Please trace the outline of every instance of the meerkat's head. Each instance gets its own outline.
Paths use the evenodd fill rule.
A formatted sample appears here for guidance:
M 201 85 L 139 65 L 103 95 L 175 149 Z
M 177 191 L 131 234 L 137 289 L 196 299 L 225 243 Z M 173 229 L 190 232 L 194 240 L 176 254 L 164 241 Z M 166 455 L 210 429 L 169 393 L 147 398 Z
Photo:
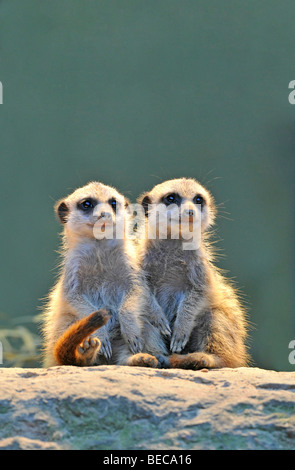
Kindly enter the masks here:
M 166 181 L 157 185 L 150 191 L 143 194 L 137 201 L 143 206 L 147 218 L 148 224 L 155 224 L 156 218 L 154 215 L 157 210 L 160 215 L 165 213 L 167 220 L 167 230 L 180 230 L 180 225 L 182 233 L 193 228 L 195 221 L 203 234 L 214 222 L 216 211 L 214 200 L 210 192 L 193 178 L 179 178 Z
M 103 184 L 99 182 L 92 182 L 87 185 L 76 190 L 70 195 L 56 203 L 55 208 L 59 220 L 64 224 L 66 236 L 75 238 L 84 237 L 93 239 L 110 238 L 115 238 L 114 229 L 120 220 L 122 223 L 125 219 L 126 208 L 130 202 L 114 188 Z

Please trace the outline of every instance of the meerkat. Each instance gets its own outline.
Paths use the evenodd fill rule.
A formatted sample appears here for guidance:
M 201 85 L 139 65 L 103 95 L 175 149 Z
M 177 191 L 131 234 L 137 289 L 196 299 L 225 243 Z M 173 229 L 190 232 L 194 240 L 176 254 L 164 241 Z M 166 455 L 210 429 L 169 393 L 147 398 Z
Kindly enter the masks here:
M 138 242 L 138 254 L 155 303 L 168 320 L 172 333 L 168 346 L 170 367 L 190 369 L 232 367 L 246 366 L 249 359 L 245 342 L 247 335 L 247 324 L 246 315 L 236 290 L 213 263 L 213 252 L 209 238 L 209 229 L 213 224 L 217 213 L 213 195 L 193 178 L 178 178 L 158 184 L 149 192 L 144 193 L 138 200 L 145 210 L 146 216 L 146 233 L 144 239 Z M 156 223 L 155 213 L 161 214 L 165 213 L 167 223 L 166 237 L 161 235 L 161 230 Z M 153 238 L 147 235 L 150 231 L 154 234 Z M 194 231 L 199 232 L 194 238 Z
M 164 349 L 159 331 L 148 320 L 147 312 L 150 308 L 148 298 L 148 288 L 145 286 L 131 246 L 125 236 L 128 200 L 114 188 L 98 182 L 91 182 L 58 202 L 55 207 L 58 218 L 63 225 L 63 235 L 61 271 L 57 282 L 49 295 L 48 303 L 45 309 L 43 330 L 44 340 L 44 366 L 48 367 L 60 364 L 81 366 L 107 364 L 136 365 L 154 367 L 158 366 L 158 360 L 151 353 L 161 353 Z M 144 341 L 142 334 L 143 326 L 150 339 Z M 151 354 L 142 352 L 144 348 L 148 348 Z

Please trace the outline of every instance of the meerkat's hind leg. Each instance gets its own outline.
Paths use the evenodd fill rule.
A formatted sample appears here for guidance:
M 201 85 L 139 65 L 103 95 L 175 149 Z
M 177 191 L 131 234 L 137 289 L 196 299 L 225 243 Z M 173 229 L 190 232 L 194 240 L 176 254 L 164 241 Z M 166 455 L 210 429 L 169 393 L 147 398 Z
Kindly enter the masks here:
M 184 369 L 197 370 L 205 368 L 211 369 L 224 367 L 225 365 L 224 361 L 220 357 L 213 354 L 208 353 L 204 352 L 193 352 L 195 353 L 183 354 L 185 355 L 178 354 L 174 354 L 170 356 L 169 360 L 171 368 L 177 368 Z
M 105 310 L 97 310 L 87 317 L 79 320 L 70 326 L 57 341 L 54 347 L 54 353 L 57 363 L 61 365 L 75 365 L 80 366 L 91 365 L 96 357 L 100 346 L 100 341 L 95 341 L 90 335 L 99 328 L 101 328 L 109 319 L 109 313 Z
M 101 343 L 99 339 L 95 337 L 91 336 L 90 336 L 83 340 L 83 341 L 79 346 L 77 349 L 77 353 L 79 357 L 79 362 L 83 365 L 87 365 L 92 363 L 100 349 Z
M 136 354 L 133 354 L 129 352 L 123 351 L 121 351 L 118 360 L 115 362 L 119 365 L 131 366 L 148 367 L 157 368 L 158 366 L 158 359 L 154 356 L 150 354 L 141 352 Z
M 127 362 L 127 365 L 132 366 L 148 367 L 157 368 L 158 364 L 158 360 L 156 357 L 146 353 L 138 353 L 131 356 L 130 357 Z
M 161 355 L 163 354 L 159 355 L 158 354 L 155 356 L 158 362 L 157 368 L 166 369 L 171 368 L 171 365 L 169 356 Z

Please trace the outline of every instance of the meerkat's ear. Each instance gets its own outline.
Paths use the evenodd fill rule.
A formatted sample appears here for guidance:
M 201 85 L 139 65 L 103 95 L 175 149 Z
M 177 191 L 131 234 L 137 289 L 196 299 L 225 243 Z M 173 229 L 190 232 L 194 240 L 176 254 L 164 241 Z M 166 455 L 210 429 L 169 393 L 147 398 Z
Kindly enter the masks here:
M 130 200 L 128 198 L 124 197 L 124 206 L 126 210 L 130 205 Z
M 65 224 L 67 222 L 67 218 L 69 211 L 69 209 L 65 202 L 63 200 L 56 202 L 55 209 L 56 213 L 61 223 Z
M 138 203 L 142 205 L 144 209 L 146 218 L 148 215 L 148 205 L 151 204 L 152 204 L 152 202 L 149 195 L 148 194 L 144 194 L 138 199 Z

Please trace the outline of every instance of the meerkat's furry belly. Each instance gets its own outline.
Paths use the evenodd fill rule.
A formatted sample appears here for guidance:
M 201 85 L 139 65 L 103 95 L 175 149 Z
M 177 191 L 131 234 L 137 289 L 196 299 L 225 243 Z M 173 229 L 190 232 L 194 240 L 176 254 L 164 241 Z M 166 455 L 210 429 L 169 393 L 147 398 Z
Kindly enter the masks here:
M 95 309 L 105 308 L 114 312 L 119 308 L 122 302 L 130 280 L 130 272 L 123 257 L 116 251 L 109 250 L 105 253 L 97 249 L 91 249 L 87 254 L 83 253 L 83 257 L 77 259 L 75 269 L 71 268 L 72 272 L 67 275 L 66 295 L 74 290 L 76 292 L 84 297 L 92 304 Z M 122 274 L 118 277 L 118 270 Z
M 159 269 L 159 266 L 149 266 L 148 277 L 151 280 L 150 287 L 171 325 L 173 324 L 178 308 L 187 293 L 191 287 L 189 280 L 184 270 L 176 266 L 166 266 L 166 269 Z
M 161 289 L 157 289 L 155 293 L 157 301 L 163 310 L 165 314 L 168 319 L 171 327 L 173 325 L 177 312 L 177 310 L 182 301 L 185 297 L 185 293 L 182 291 L 176 291 L 169 285 L 164 285 Z
M 172 327 L 179 307 L 189 292 L 194 288 L 200 289 L 200 297 L 203 297 L 202 286 L 204 283 L 204 269 L 201 261 L 195 255 L 190 252 L 183 250 L 177 246 L 172 250 L 166 246 L 161 245 L 151 250 L 148 254 L 145 261 L 145 268 L 150 288 L 164 312 Z

